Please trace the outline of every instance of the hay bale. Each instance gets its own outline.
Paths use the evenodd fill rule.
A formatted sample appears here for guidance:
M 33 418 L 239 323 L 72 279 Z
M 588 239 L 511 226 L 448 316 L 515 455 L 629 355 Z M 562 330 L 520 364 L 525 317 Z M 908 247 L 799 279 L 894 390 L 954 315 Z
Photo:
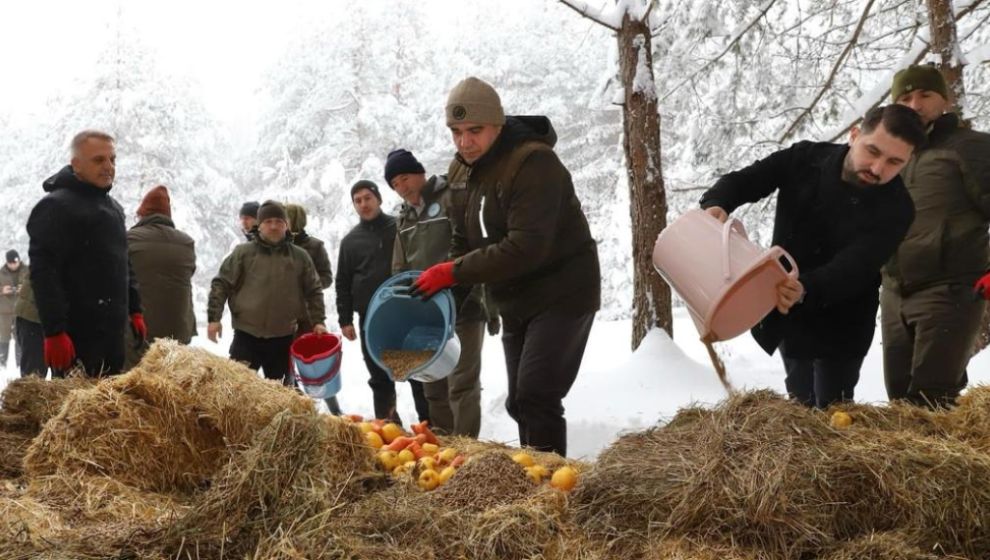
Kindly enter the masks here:
M 901 529 L 923 536 L 922 546 L 940 544 L 947 552 L 987 556 L 990 550 L 990 466 L 989 457 L 954 439 L 920 436 L 915 429 L 890 431 L 863 426 L 842 432 L 829 427 L 827 414 L 795 405 L 767 391 L 733 397 L 707 415 L 693 415 L 692 421 L 622 437 L 602 454 L 573 497 L 577 521 L 601 538 L 637 541 L 686 538 L 696 542 L 739 545 L 789 559 L 821 555 L 844 541 L 869 533 Z
M 482 511 L 524 499 L 533 494 L 537 488 L 526 476 L 525 471 L 505 453 L 500 451 L 489 451 L 473 457 L 463 465 L 448 482 L 429 495 L 437 506 L 448 508 Z
M 990 385 L 982 385 L 969 388 L 958 400 L 958 406 L 943 413 L 948 431 L 955 437 L 967 442 L 974 447 L 986 453 L 990 453 Z
M 191 548 L 200 552 L 224 550 L 229 554 L 237 555 L 254 550 L 261 538 L 281 534 L 292 534 L 294 528 L 308 521 L 312 532 L 325 525 L 329 515 L 365 494 L 365 485 L 382 479 L 376 471 L 374 454 L 356 425 L 334 417 L 292 413 L 287 411 L 275 417 L 270 424 L 258 434 L 252 445 L 234 456 L 217 477 L 212 487 L 196 500 L 190 512 L 171 527 L 166 538 L 168 550 L 174 556 L 180 548 Z M 279 545 L 277 539 L 266 546 Z
M 778 558 L 766 552 L 734 546 L 711 543 L 698 542 L 687 539 L 673 539 L 647 543 L 640 558 L 644 560 L 774 560 Z
M 138 367 L 124 375 L 104 380 L 91 388 L 74 391 L 68 396 L 61 410 L 45 427 L 29 448 L 24 462 L 26 474 L 33 477 L 51 475 L 69 476 L 80 475 L 108 476 L 138 489 L 163 493 L 192 492 L 205 487 L 237 446 L 243 446 L 278 413 L 285 410 L 316 415 L 311 401 L 278 384 L 260 379 L 257 374 L 244 366 L 201 350 L 185 347 L 173 341 L 160 341 L 155 344 Z
M 897 532 L 888 532 L 884 533 L 870 533 L 856 539 L 842 543 L 838 547 L 823 558 L 823 560 L 938 560 L 938 556 L 923 551 L 913 542 L 913 538 L 903 533 Z
M 524 559 L 545 557 L 552 550 L 559 550 L 558 540 L 564 539 L 566 519 L 566 495 L 544 486 L 531 497 L 491 508 L 477 514 L 471 524 L 470 530 L 464 538 L 464 547 L 467 557 L 481 560 Z
M 13 380 L 7 384 L 2 393 L 2 409 L 5 414 L 19 417 L 24 421 L 26 429 L 31 429 L 36 436 L 46 421 L 57 414 L 69 393 L 74 390 L 91 387 L 95 381 L 81 376 L 72 376 L 62 379 L 47 380 L 31 376 Z

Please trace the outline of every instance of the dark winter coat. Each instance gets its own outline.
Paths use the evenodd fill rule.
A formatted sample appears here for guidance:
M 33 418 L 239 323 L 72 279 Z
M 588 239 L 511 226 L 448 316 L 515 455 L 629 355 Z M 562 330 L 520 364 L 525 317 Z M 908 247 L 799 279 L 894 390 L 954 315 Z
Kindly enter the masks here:
M 16 271 L 11 269 L 5 264 L 0 264 L 0 314 L 6 314 L 11 315 L 15 313 L 15 306 L 19 289 L 28 270 L 22 263 Z M 2 293 L 3 287 L 10 287 L 12 293 L 6 294 Z
M 464 215 L 467 201 L 466 185 L 453 186 L 447 183 L 445 176 L 433 176 L 428 180 L 421 194 L 423 207 L 419 210 L 408 203 L 403 203 L 397 223 L 397 232 L 392 261 L 392 274 L 409 270 L 424 270 L 433 265 L 449 260 L 453 228 L 452 215 Z M 462 290 L 455 288 L 458 301 L 457 321 L 485 321 L 487 317 L 482 301 L 483 286 L 479 285 Z
M 990 135 L 961 127 L 957 115 L 949 113 L 936 120 L 929 134 L 929 143 L 917 152 L 901 174 L 916 207 L 916 218 L 896 253 L 884 267 L 884 287 L 906 295 L 935 285 L 958 284 L 970 286 L 987 271 L 990 260 Z
M 328 253 L 322 240 L 313 237 L 304 231 L 292 234 L 292 240 L 295 245 L 305 250 L 312 259 L 323 289 L 329 288 L 333 282 L 333 275 Z
M 138 283 L 143 305 L 149 340 L 168 337 L 187 344 L 196 333 L 196 328 L 192 296 L 192 278 L 196 268 L 196 258 L 193 238 L 176 229 L 172 219 L 162 214 L 152 214 L 141 219 L 127 234 L 129 254 Z
M 752 330 L 753 337 L 770 354 L 783 342 L 785 356 L 797 359 L 820 358 L 857 358 L 865 355 L 873 337 L 879 298 L 880 269 L 904 237 L 913 219 L 913 205 L 900 176 L 883 185 L 858 187 L 841 180 L 841 171 L 849 146 L 827 143 L 799 142 L 744 169 L 723 176 L 701 199 L 702 208 L 717 206 L 729 212 L 748 202 L 755 202 L 778 191 L 772 243 L 786 249 L 797 262 L 805 292 L 804 299 L 785 316 L 774 310 Z
M 67 331 L 72 339 L 114 337 L 122 339 L 129 313 L 141 312 L 141 302 L 136 281 L 129 264 L 124 213 L 121 207 L 109 194 L 110 189 L 102 189 L 78 179 L 69 165 L 45 181 L 43 187 L 49 193 L 32 209 L 27 226 L 30 242 L 31 281 L 45 335 L 49 336 Z
M 467 179 L 468 201 L 462 225 L 455 222 L 452 256 L 456 256 L 454 275 L 459 284 L 487 284 L 502 316 L 524 320 L 549 309 L 580 315 L 599 310 L 601 281 L 597 248 L 568 172 L 552 149 L 557 137 L 547 117 L 508 117 L 500 134 L 488 151 L 470 166 Z
M 270 244 L 259 235 L 254 241 L 238 245 L 222 264 L 217 276 L 212 280 L 208 304 L 208 322 L 219 322 L 222 317 L 224 305 L 229 303 L 233 328 L 259 338 L 277 338 L 294 334 L 299 317 L 309 317 L 314 324 L 325 322 L 325 307 L 322 289 L 311 258 L 304 250 L 292 244 L 288 236 L 276 244 Z
M 396 232 L 396 221 L 394 217 L 382 213 L 374 219 L 360 222 L 342 239 L 338 256 L 336 295 L 336 303 L 341 327 L 352 325 L 354 311 L 363 316 L 374 293 L 383 282 L 390 277 L 391 262 Z

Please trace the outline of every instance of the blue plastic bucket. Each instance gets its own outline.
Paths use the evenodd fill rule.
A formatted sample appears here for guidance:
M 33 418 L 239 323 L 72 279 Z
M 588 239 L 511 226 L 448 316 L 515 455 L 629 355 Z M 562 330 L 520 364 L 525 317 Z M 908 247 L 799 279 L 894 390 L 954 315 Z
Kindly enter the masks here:
M 325 399 L 336 395 L 341 389 L 340 369 L 342 354 L 341 339 L 339 335 L 330 333 L 319 335 L 312 333 L 308 333 L 295 340 L 290 347 L 290 354 L 293 364 L 296 378 L 305 393 L 309 396 L 316 399 Z
M 407 271 L 395 275 L 381 285 L 370 300 L 364 323 L 367 347 L 372 360 L 394 380 L 404 381 L 411 379 L 424 382 L 430 382 L 445 378 L 452 372 L 460 356 L 460 345 L 455 333 L 456 313 L 454 297 L 450 290 L 442 290 L 426 301 L 407 294 L 409 283 L 420 275 L 421 271 Z M 392 371 L 382 360 L 383 350 L 430 350 L 434 353 L 429 360 L 413 370 L 403 379 L 396 379 Z

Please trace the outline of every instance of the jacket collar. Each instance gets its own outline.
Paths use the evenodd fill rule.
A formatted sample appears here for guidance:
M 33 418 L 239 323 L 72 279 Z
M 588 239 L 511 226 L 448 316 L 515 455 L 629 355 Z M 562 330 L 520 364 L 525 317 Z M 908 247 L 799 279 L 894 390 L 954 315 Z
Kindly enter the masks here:
M 175 224 L 171 218 L 162 214 L 154 213 L 156 214 L 151 214 L 140 219 L 133 227 L 139 227 L 149 225 L 163 225 L 168 227 L 175 228 Z
M 86 196 L 99 197 L 106 197 L 112 189 L 112 185 L 105 189 L 96 186 L 90 183 L 83 181 L 77 177 L 71 165 L 67 165 L 58 172 L 44 181 L 43 188 L 46 192 L 53 192 L 57 190 L 64 189 L 70 190 Z

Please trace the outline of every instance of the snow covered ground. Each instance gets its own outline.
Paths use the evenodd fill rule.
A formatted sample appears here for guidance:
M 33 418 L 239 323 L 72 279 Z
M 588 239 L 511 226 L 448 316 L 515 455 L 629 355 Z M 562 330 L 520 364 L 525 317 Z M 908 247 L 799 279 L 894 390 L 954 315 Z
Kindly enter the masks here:
M 675 336 L 673 342 L 663 331 L 653 330 L 636 353 L 629 349 L 630 321 L 597 322 L 593 328 L 580 374 L 565 403 L 569 434 L 569 456 L 592 458 L 624 431 L 639 430 L 668 419 L 679 409 L 692 403 L 714 404 L 727 396 L 711 366 L 704 348 L 691 321 L 682 308 L 675 311 Z M 487 337 L 483 354 L 482 439 L 517 444 L 516 424 L 508 417 L 503 405 L 506 393 L 505 366 L 499 337 Z M 725 362 L 732 385 L 741 389 L 768 388 L 784 392 L 783 369 L 778 356 L 768 357 L 747 334 L 731 341 L 716 345 Z M 358 342 L 344 341 L 342 372 L 343 387 L 338 397 L 345 412 L 372 415 L 371 394 Z M 878 334 L 864 364 L 856 400 L 863 402 L 886 401 L 882 375 L 881 351 Z M 990 352 L 984 351 L 969 362 L 970 383 L 990 383 Z M 399 384 L 399 413 L 405 421 L 415 419 L 415 410 L 408 384 Z M 226 355 L 231 330 L 225 325 L 226 338 L 216 345 L 203 337 L 195 339 L 193 344 Z M 2 384 L 18 376 L 11 359 L 9 368 L 0 370 Z

